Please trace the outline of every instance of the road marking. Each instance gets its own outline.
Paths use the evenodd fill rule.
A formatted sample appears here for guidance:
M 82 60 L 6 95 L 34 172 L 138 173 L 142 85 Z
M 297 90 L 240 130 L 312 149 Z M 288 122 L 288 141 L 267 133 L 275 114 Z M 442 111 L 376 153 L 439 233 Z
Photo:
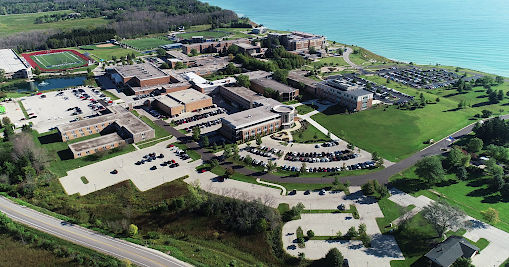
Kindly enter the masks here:
M 160 266 L 168 266 L 157 261 L 150 259 L 146 257 L 112 245 L 76 232 L 70 231 L 64 228 L 60 229 L 72 235 L 80 236 L 81 237 L 98 243 L 124 252 L 131 255 L 140 257 L 152 262 Z M 12 212 L 29 218 L 42 224 L 46 225 L 50 227 L 55 227 L 50 224 L 42 221 L 29 215 L 21 213 L 17 211 L 2 205 L 0 207 L 8 210 Z M 161 256 L 156 254 L 151 251 L 144 251 L 150 254 L 159 258 L 164 259 Z M 126 245 L 134 249 L 140 250 L 142 248 L 138 248 L 126 243 L 122 242 L 122 244 Z M 179 263 L 170 261 L 173 259 L 165 259 L 169 261 L 178 266 L 185 266 Z M 77 231 L 84 231 L 78 227 L 73 229 Z M 112 239 L 109 241 L 120 243 L 118 240 Z M 83 241 L 82 242 L 88 245 L 94 246 L 90 244 Z M 97 235 L 103 238 L 106 236 Z M 87 232 L 90 234 L 95 234 L 92 232 Z M 41 229 L 45 227 L 39 226 Z M 11 214 L 11 216 L 16 217 L 16 216 Z M 124 259 L 128 257 L 123 256 Z M 50 216 L 52 219 L 56 219 Z M 35 226 L 32 222 L 31 224 Z M 67 237 L 70 239 L 72 237 Z

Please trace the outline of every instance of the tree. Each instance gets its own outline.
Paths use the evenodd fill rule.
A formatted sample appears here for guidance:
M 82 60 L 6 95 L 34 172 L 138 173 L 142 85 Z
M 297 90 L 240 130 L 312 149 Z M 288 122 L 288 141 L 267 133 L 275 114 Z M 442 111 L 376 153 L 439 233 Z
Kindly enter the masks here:
M 237 83 L 240 86 L 247 87 L 245 88 L 250 88 L 250 83 L 249 76 L 241 74 L 236 77 Z
M 193 140 L 197 142 L 199 139 L 200 141 L 201 130 L 198 126 L 194 126 L 192 129 L 192 136 Z
M 314 46 L 310 46 L 308 50 L 309 54 L 316 54 L 317 52 Z
M 478 153 L 483 147 L 483 141 L 479 138 L 473 138 L 468 142 L 467 146 L 467 150 L 472 153 Z
M 325 256 L 324 260 L 323 261 L 323 266 L 330 267 L 342 267 L 344 259 L 344 258 L 340 251 L 336 248 L 331 248 Z
M 461 228 L 464 224 L 465 213 L 458 208 L 450 205 L 446 201 L 439 200 L 423 208 L 423 215 L 426 220 L 430 223 L 437 232 L 439 237 L 442 237 L 448 229 L 457 229 Z
M 311 238 L 315 236 L 314 232 L 312 230 L 308 230 L 307 233 L 308 238 Z
M 504 199 L 509 199 L 509 183 L 505 183 L 502 187 L 500 191 L 501 195 Z
M 445 160 L 446 164 L 450 170 L 454 171 L 454 172 L 458 170 L 459 168 L 464 167 L 468 164 L 470 160 L 470 156 L 469 155 L 465 155 L 461 149 L 459 147 L 455 146 L 450 151 L 447 156 Z
M 306 164 L 307 163 L 303 162 L 300 169 L 299 170 L 299 174 L 303 174 L 306 173 Z
M 179 61 L 175 63 L 174 69 L 183 69 L 187 67 L 188 66 L 183 63 L 184 62 Z
M 33 72 L 34 75 L 40 75 L 41 73 L 41 69 L 40 71 L 39 67 L 36 66 Z
M 232 75 L 241 73 L 241 69 L 237 67 L 232 63 L 230 63 L 232 62 L 228 63 L 226 67 L 222 70 L 222 73 L 229 75 Z
M 201 138 L 201 143 L 203 147 L 208 147 L 210 144 L 209 139 L 207 135 L 203 135 Z
M 353 226 L 351 227 L 350 227 L 346 234 L 346 236 L 350 238 L 354 238 L 358 236 L 359 234 L 355 227 Z
M 235 173 L 236 172 L 232 169 L 234 168 L 229 167 L 227 169 L 226 167 L 225 174 L 226 175 L 224 175 L 226 179 L 228 179 L 232 177 Z
M 232 151 L 231 146 L 225 146 L 223 156 L 225 157 L 223 158 L 228 158 L 232 156 Z
M 166 55 L 166 50 L 165 50 L 162 48 L 158 48 L 156 52 L 157 52 L 157 56 L 160 57 L 166 57 L 167 53 Z
M 504 82 L 504 78 L 501 76 L 496 76 L 495 80 L 497 84 L 503 84 Z
M 496 209 L 492 208 L 488 208 L 487 210 L 481 211 L 481 214 L 486 221 L 491 224 L 495 224 L 499 222 L 500 221 L 499 217 L 499 213 Z
M 194 49 L 191 49 L 190 54 L 192 57 L 193 55 L 193 57 L 198 55 L 198 51 L 197 50 L 193 48 Z
M 277 165 L 271 160 L 269 160 L 267 164 L 267 172 L 271 173 L 272 172 L 277 168 Z
M 430 157 L 426 157 L 418 162 L 417 161 L 415 173 L 420 177 L 425 179 L 428 184 L 434 184 L 439 182 L 443 180 L 445 174 L 443 169 L 442 164 L 439 158 L 435 156 Z
M 128 234 L 130 237 L 134 237 L 138 232 L 138 227 L 136 225 L 132 224 L 130 224 L 128 228 Z
M 501 176 L 496 176 L 492 178 L 491 185 L 493 189 L 497 191 L 501 190 L 505 182 L 504 178 Z
M 11 123 L 11 121 L 9 117 L 3 117 L 2 120 L 2 124 L 5 125 L 10 125 Z
M 504 95 L 502 90 L 499 90 L 497 94 L 497 99 L 498 101 L 502 101 L 504 99 Z
M 493 92 L 489 93 L 488 98 L 490 103 L 493 104 L 499 103 L 499 101 L 498 96 L 496 92 L 492 91 Z
M 483 110 L 481 111 L 482 115 L 480 115 L 484 118 L 486 118 L 490 117 L 493 113 L 492 111 L 487 110 Z
M 163 62 L 160 66 L 161 69 L 170 69 L 171 68 L 169 64 L 165 62 Z
M 256 143 L 259 147 L 262 143 L 261 135 L 257 134 L 255 138 L 256 138 Z
M 210 163 L 211 168 L 214 168 L 219 166 L 219 162 L 218 160 L 214 158 L 214 159 L 211 160 Z
M 474 267 L 474 265 L 470 262 L 472 261 L 471 258 L 460 257 L 450 266 L 453 267 Z

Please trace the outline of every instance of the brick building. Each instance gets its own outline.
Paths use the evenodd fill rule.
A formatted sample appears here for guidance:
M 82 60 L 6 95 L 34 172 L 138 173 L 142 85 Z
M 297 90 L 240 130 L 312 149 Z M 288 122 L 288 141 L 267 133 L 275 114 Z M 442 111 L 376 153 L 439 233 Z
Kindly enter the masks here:
M 261 94 L 265 94 L 267 90 L 274 90 L 277 94 L 278 100 L 283 101 L 290 101 L 295 99 L 299 94 L 299 89 L 294 88 L 271 79 L 265 78 L 255 79 L 251 80 L 251 84 L 250 88 L 256 92 Z
M 234 44 L 238 44 L 243 43 L 250 44 L 250 41 L 247 39 L 239 39 L 235 40 L 228 40 L 213 42 L 209 42 L 195 43 L 183 45 L 182 50 L 182 52 L 189 55 L 194 48 L 198 53 L 217 53 L 227 49 L 232 45 Z
M 326 37 L 302 32 L 294 32 L 290 33 L 280 34 L 282 33 L 269 33 L 267 38 L 278 39 L 280 44 L 284 46 L 288 51 L 305 50 L 310 49 L 308 48 L 313 47 L 316 49 L 325 48 L 326 44 Z
M 172 116 L 186 112 L 191 112 L 195 110 L 205 108 L 213 105 L 211 97 L 192 89 L 184 90 L 168 94 L 155 99 L 152 103 L 154 106 L 171 116 Z
M 318 83 L 317 88 L 318 96 L 325 99 L 339 103 L 345 106 L 350 110 L 355 111 L 359 111 L 367 109 L 372 106 L 373 98 L 373 93 L 365 90 L 360 86 L 352 83 L 345 80 L 337 79 L 330 79 L 325 81 Z

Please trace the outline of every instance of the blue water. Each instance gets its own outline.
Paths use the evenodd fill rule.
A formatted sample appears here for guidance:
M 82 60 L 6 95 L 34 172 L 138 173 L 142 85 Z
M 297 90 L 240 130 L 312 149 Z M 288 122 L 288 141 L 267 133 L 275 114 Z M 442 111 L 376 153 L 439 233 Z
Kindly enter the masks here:
M 83 85 L 85 80 L 86 80 L 86 76 L 73 76 L 75 77 L 55 78 L 50 78 L 33 82 L 27 83 L 26 87 L 17 89 L 18 92 L 29 91 L 45 91 L 49 90 L 62 89 L 75 86 L 79 86 Z M 40 84 L 44 82 L 48 84 Z
M 407 62 L 415 62 L 421 64 L 436 64 L 459 66 L 501 75 L 509 76 L 509 0 L 330 0 L 205 0 L 205 2 L 235 11 L 241 16 L 247 16 L 256 22 L 274 29 L 303 31 L 326 35 L 329 39 L 348 44 L 353 44 L 361 46 L 386 57 Z

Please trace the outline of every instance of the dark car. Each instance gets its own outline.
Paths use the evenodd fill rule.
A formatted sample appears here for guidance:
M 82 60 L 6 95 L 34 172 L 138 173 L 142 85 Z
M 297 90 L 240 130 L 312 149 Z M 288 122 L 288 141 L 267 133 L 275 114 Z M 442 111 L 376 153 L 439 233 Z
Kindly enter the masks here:
M 158 168 L 155 166 L 153 166 L 149 169 L 152 170 L 156 170 Z
M 119 171 L 115 169 L 110 172 L 112 174 L 117 174 L 118 172 Z

